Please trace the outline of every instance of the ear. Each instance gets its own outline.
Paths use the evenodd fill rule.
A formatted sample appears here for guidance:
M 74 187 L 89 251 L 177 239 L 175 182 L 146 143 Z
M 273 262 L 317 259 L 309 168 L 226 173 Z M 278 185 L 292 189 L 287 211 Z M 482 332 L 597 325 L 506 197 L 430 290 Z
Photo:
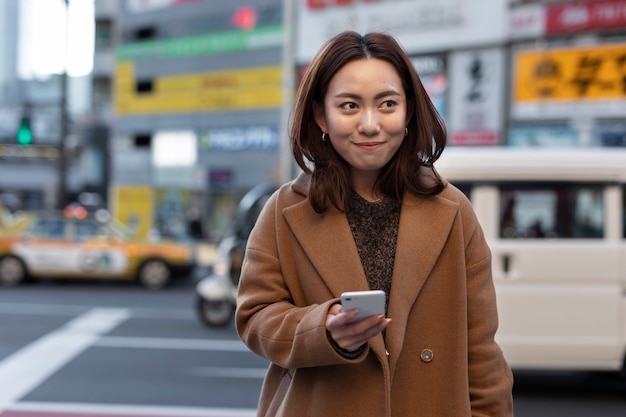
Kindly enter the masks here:
M 327 127 L 325 115 L 323 107 L 321 107 L 316 103 L 314 103 L 313 106 L 314 119 L 322 131 L 323 133 L 327 131 Z

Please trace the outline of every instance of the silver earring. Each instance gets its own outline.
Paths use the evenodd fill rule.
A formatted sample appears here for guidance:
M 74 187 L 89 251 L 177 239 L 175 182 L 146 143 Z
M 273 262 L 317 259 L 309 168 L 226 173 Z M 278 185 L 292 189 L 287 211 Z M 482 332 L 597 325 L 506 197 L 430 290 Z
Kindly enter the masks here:
M 326 134 L 327 136 L 326 132 L 323 132 L 321 137 L 322 141 L 322 142 L 326 142 Z
M 405 128 L 405 132 L 404 136 L 406 137 L 408 134 L 408 128 L 409 127 Z

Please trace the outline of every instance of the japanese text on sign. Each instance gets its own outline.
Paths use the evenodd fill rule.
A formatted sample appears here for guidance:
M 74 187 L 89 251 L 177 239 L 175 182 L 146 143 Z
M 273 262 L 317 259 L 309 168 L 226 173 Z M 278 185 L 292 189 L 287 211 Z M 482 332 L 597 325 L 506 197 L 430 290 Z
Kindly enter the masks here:
M 626 98 L 626 44 L 591 47 L 553 50 L 545 52 L 522 52 L 517 55 L 515 66 L 517 73 L 515 84 L 515 101 L 519 103 L 527 101 L 536 101 L 603 100 L 612 100 Z

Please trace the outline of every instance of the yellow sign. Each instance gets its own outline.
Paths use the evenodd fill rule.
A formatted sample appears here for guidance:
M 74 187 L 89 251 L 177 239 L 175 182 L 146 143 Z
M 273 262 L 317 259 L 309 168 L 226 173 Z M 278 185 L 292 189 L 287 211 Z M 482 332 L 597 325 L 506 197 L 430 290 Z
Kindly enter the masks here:
M 154 78 L 150 91 L 137 92 L 132 63 L 122 62 L 116 67 L 115 108 L 118 114 L 181 112 L 267 108 L 280 107 L 282 100 L 282 70 L 280 66 L 260 67 L 243 70 L 200 73 Z
M 529 101 L 578 101 L 583 100 L 598 101 L 621 99 L 626 99 L 626 44 L 614 44 L 616 45 L 599 46 L 583 48 L 555 49 L 541 52 L 531 51 L 519 53 L 515 60 L 516 75 L 514 89 L 514 101 L 519 104 Z
M 154 194 L 152 188 L 145 186 L 115 186 L 112 190 L 112 216 L 123 223 L 136 233 L 136 237 L 141 238 L 146 238 L 154 224 Z

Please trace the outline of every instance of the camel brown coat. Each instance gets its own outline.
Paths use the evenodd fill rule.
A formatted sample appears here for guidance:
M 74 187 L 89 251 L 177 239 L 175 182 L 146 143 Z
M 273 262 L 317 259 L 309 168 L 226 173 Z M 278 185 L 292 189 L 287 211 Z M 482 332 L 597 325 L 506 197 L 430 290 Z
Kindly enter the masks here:
M 237 329 L 243 341 L 255 353 L 271 361 L 259 402 L 258 415 L 266 417 L 370 417 L 512 417 L 512 374 L 494 338 L 498 323 L 494 288 L 491 273 L 491 255 L 470 203 L 459 190 L 448 184 L 441 194 L 422 198 L 406 192 L 402 206 L 388 315 L 392 320 L 384 336 L 377 336 L 357 359 L 348 359 L 337 352 L 329 341 L 325 325 L 328 308 L 338 301 L 342 291 L 367 290 L 368 285 L 345 214 L 333 208 L 322 214 L 315 213 L 307 199 L 308 177 L 302 174 L 295 181 L 282 187 L 267 203 L 249 239 L 240 282 L 236 317 Z

